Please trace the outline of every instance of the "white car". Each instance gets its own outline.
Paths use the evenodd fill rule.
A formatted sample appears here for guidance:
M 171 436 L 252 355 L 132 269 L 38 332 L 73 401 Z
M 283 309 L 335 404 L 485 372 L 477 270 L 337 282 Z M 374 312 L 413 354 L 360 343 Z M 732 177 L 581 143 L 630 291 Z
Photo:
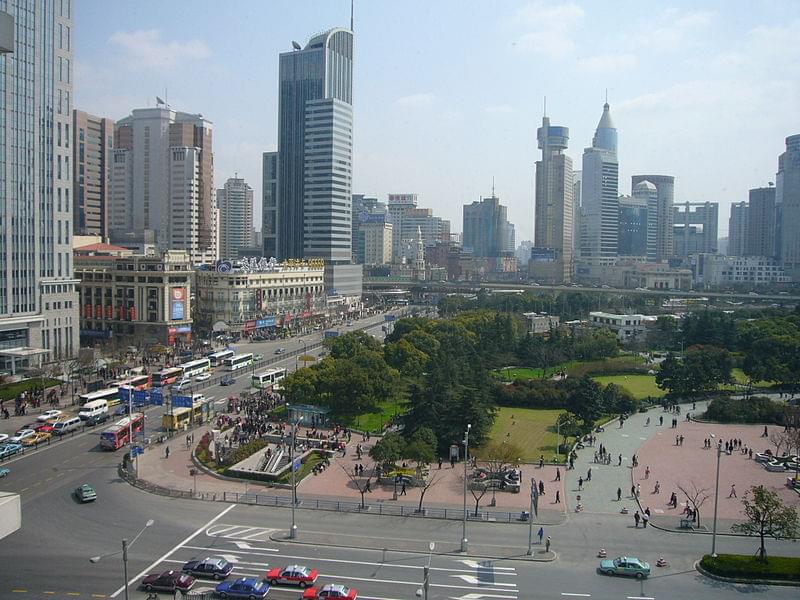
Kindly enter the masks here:
M 0 443 L 4 442 L 9 439 L 10 436 L 9 435 L 4 433 L 0 433 Z
M 52 410 L 48 410 L 43 413 L 37 417 L 37 421 L 41 422 L 45 422 L 49 420 L 58 418 L 63 414 L 61 410 L 53 409 Z
M 29 429 L 23 429 L 16 432 L 14 436 L 11 437 L 7 440 L 11 443 L 18 443 L 16 444 L 22 443 L 23 440 L 36 434 L 35 430 Z
M 191 386 L 192 382 L 190 379 L 183 379 L 174 385 L 173 389 L 177 391 L 181 391 Z
M 199 375 L 195 378 L 195 382 L 200 382 L 208 380 L 212 377 L 209 373 L 204 373 Z

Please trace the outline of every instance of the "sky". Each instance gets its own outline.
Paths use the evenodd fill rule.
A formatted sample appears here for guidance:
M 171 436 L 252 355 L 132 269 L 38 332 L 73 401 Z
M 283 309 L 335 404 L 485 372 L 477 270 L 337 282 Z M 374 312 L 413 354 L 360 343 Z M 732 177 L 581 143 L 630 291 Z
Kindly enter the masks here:
M 537 128 L 541 123 L 545 95 L 551 124 L 570 127 L 570 155 L 577 170 L 600 117 L 606 92 L 619 134 L 620 194 L 630 194 L 630 176 L 641 172 L 676 176 L 675 202 L 711 201 L 720 203 L 720 237 L 727 232 L 730 203 L 747 199 L 748 189 L 772 183 L 786 136 L 800 133 L 800 16 L 797 0 L 740 0 L 655 2 L 640 0 L 591 1 L 355 0 L 355 19 L 353 192 L 385 198 L 387 193 L 418 193 L 419 204 L 452 221 L 452 231 L 462 231 L 462 205 L 492 194 L 492 181 L 516 228 L 516 240 L 532 239 Z M 350 24 L 350 0 L 136 0 L 78 0 L 75 4 L 75 108 L 117 120 L 166 96 L 173 109 L 200 114 L 212 121 L 216 188 L 237 172 L 255 189 L 257 225 L 260 229 L 261 152 L 277 149 L 278 55 L 322 30 Z

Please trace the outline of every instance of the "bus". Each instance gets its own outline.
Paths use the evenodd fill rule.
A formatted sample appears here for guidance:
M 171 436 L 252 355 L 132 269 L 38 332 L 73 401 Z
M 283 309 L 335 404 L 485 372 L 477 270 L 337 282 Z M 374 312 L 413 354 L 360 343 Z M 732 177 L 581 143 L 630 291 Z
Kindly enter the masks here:
M 172 408 L 171 411 L 162 415 L 162 429 L 165 431 L 175 431 L 186 430 L 195 425 L 199 425 L 207 421 L 211 416 L 211 400 L 206 398 L 201 394 L 193 394 L 193 405 L 191 409 L 186 407 L 176 408 Z
M 131 377 L 120 380 L 114 383 L 117 387 L 130 387 L 136 390 L 144 390 L 149 389 L 151 382 L 151 377 L 148 375 L 132 375 Z
M 109 402 L 119 399 L 119 389 L 116 387 L 112 387 L 82 394 L 79 395 L 79 405 L 82 406 L 89 402 L 97 400 L 105 400 Z
M 250 366 L 253 362 L 253 355 L 250 353 L 237 355 L 224 359 L 224 363 L 226 370 L 233 371 Z
M 188 379 L 209 371 L 211 367 L 211 362 L 209 358 L 201 358 L 203 359 L 194 360 L 177 366 L 183 370 L 183 378 Z
M 261 389 L 268 389 L 272 387 L 285 377 L 287 372 L 286 368 L 272 368 L 260 373 L 256 373 L 252 375 L 252 386 Z
M 225 359 L 229 358 L 234 356 L 234 351 L 229 349 L 215 352 L 208 355 L 207 357 L 210 361 L 211 366 L 214 367 L 222 366 Z
M 155 387 L 160 387 L 172 384 L 182 376 L 183 369 L 179 367 L 173 367 L 171 368 L 167 368 L 153 374 L 152 379 L 152 385 Z
M 121 419 L 100 434 L 100 445 L 102 449 L 114 451 L 129 443 L 132 429 L 134 434 L 143 430 L 145 417 L 143 413 L 135 413 L 131 416 L 127 416 Z

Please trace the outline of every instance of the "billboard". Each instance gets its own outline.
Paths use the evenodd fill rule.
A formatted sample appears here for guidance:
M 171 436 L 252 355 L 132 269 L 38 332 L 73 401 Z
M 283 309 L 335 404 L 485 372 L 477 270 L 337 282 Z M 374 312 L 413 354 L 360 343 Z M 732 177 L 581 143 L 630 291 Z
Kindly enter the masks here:
M 186 287 L 171 288 L 171 320 L 182 320 L 186 319 Z
M 556 259 L 556 253 L 555 249 L 547 248 L 531 248 L 531 260 L 535 262 L 554 262 Z

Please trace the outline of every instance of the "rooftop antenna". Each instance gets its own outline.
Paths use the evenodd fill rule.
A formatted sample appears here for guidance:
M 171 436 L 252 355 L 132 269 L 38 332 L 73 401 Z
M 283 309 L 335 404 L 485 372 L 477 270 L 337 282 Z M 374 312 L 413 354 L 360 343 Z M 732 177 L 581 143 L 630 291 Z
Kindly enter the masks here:
M 351 0 L 351 4 L 350 25 L 350 30 L 354 32 L 354 0 Z
M 493 175 L 492 180 L 492 198 L 495 198 L 495 179 Z
M 543 117 L 546 117 L 547 115 L 547 103 L 546 94 L 544 97 L 544 112 Z
M 605 92 L 605 104 L 608 104 L 608 91 L 606 87 Z

